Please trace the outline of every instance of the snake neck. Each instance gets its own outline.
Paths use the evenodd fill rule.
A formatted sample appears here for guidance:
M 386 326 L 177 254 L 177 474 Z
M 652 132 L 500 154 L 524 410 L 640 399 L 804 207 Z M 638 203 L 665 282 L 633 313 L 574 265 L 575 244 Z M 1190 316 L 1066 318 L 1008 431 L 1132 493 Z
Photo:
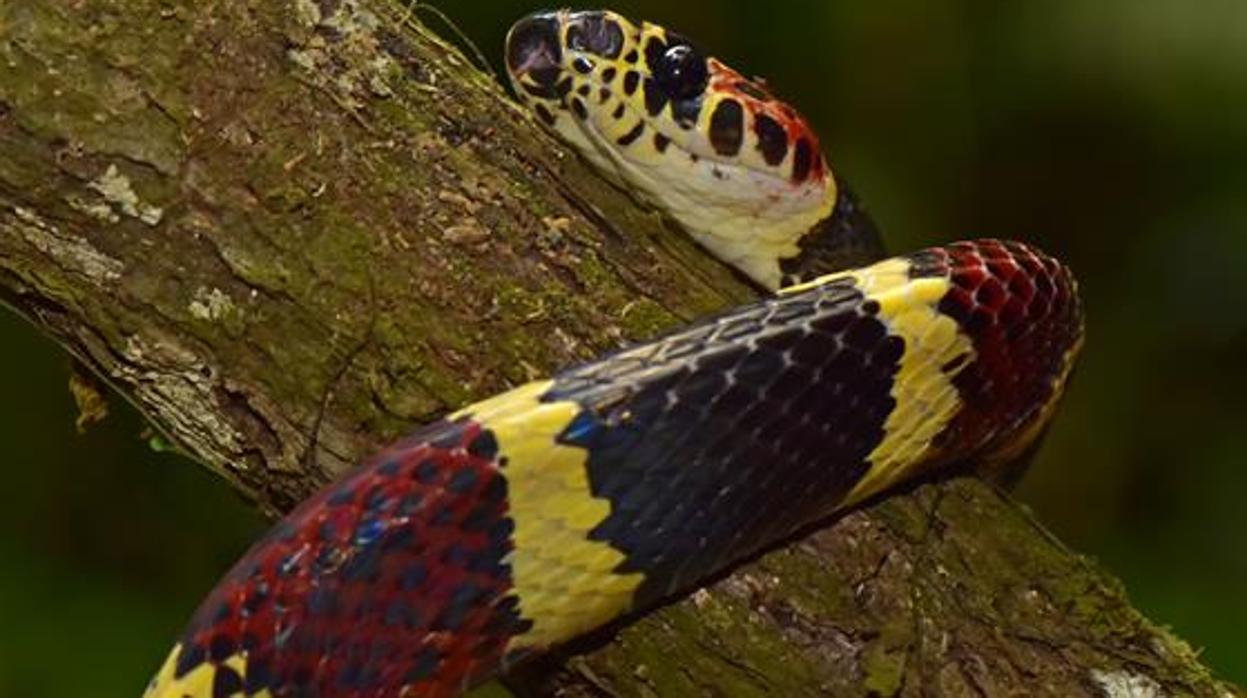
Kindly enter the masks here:
M 878 229 L 856 196 L 847 188 L 828 174 L 818 186 L 811 186 L 809 196 L 823 196 L 821 207 L 810 206 L 803 216 L 795 215 L 781 219 L 764 215 L 728 216 L 714 210 L 706 211 L 687 205 L 667 211 L 693 238 L 719 260 L 733 267 L 760 287 L 772 292 L 852 268 L 870 265 L 885 258 L 885 250 Z
M 837 190 L 836 202 L 830 214 L 813 225 L 797 242 L 799 254 L 777 260 L 781 276 L 780 286 L 784 287 L 812 280 L 820 276 L 850 268 L 868 265 L 884 258 L 886 254 L 878 229 L 856 196 L 841 182 Z

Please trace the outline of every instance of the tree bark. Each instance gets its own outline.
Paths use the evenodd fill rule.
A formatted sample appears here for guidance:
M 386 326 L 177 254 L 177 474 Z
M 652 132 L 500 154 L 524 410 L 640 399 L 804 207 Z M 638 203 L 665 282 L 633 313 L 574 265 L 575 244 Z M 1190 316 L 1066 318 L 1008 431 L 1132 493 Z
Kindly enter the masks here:
M 461 404 L 751 297 L 753 291 L 544 136 L 488 76 L 385 0 L 175 3 L 167 0 L 10 0 L 0 5 L 0 296 L 136 405 L 169 439 L 273 514 L 284 511 L 369 451 Z M 1000 695 L 1234 695 L 1237 689 L 1216 681 L 1188 646 L 1132 609 L 1117 581 L 1053 539 L 1005 496 L 971 478 L 953 478 L 895 492 L 633 624 L 609 629 L 515 672 L 507 681 L 517 693 L 541 695 Z

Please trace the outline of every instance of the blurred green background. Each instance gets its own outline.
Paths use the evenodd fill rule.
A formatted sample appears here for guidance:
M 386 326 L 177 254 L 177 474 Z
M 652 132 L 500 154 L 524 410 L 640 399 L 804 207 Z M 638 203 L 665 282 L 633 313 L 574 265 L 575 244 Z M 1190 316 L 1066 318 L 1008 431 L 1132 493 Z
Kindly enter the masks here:
M 971 235 L 1015 236 L 1036 241 L 1071 264 L 1081 276 L 1089 313 L 1089 338 L 1083 363 L 1047 446 L 1021 489 L 1021 497 L 1055 533 L 1123 578 L 1136 605 L 1192 642 L 1223 677 L 1247 685 L 1242 628 L 1247 626 L 1247 519 L 1241 493 L 1247 477 L 1247 187 L 1247 4 L 1239 0 L 1057 0 L 1003 3 L 995 0 L 811 0 L 619 1 L 614 9 L 675 27 L 745 72 L 763 75 L 812 119 L 835 166 L 866 200 L 897 251 Z M 140 438 L 141 420 L 116 399 L 113 418 L 84 436 L 76 436 L 64 355 L 9 313 L 0 313 L 0 376 L 9 397 L 0 407 L 0 442 L 8 455 L 0 517 L 0 696 L 136 695 L 201 595 L 264 525 L 222 485 L 189 461 L 151 451 Z M 515 0 L 477 0 L 439 6 L 499 65 L 501 40 L 510 21 L 539 5 Z

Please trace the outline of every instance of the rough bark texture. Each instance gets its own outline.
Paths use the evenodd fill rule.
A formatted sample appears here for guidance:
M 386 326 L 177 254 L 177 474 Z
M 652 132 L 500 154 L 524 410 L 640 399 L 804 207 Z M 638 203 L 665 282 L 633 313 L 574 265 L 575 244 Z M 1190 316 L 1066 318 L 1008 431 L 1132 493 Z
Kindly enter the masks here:
M 348 0 L 183 3 L 149 0 L 10 0 L 0 4 L 0 296 L 135 403 L 172 441 L 273 513 L 283 511 L 366 452 L 448 409 L 741 300 L 753 292 L 660 221 L 593 176 L 545 136 L 460 54 L 405 18 L 402 5 Z M 518 693 L 578 695 L 1004 695 L 1232 695 L 1236 689 L 1216 682 L 1187 646 L 1131 609 L 1118 582 L 1055 541 L 1006 498 L 973 479 L 954 479 L 890 496 L 630 626 L 579 643 L 563 665 L 554 657 L 524 668 L 508 681 Z

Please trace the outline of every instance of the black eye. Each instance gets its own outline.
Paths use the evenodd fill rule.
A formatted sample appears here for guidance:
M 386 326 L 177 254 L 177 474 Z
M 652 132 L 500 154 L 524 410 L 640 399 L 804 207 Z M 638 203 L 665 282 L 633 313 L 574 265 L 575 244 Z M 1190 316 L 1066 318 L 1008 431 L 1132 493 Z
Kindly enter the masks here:
M 654 78 L 673 100 L 687 99 L 699 96 L 704 92 L 708 79 L 708 72 L 705 59 L 689 44 L 677 44 L 669 46 L 652 67 Z

